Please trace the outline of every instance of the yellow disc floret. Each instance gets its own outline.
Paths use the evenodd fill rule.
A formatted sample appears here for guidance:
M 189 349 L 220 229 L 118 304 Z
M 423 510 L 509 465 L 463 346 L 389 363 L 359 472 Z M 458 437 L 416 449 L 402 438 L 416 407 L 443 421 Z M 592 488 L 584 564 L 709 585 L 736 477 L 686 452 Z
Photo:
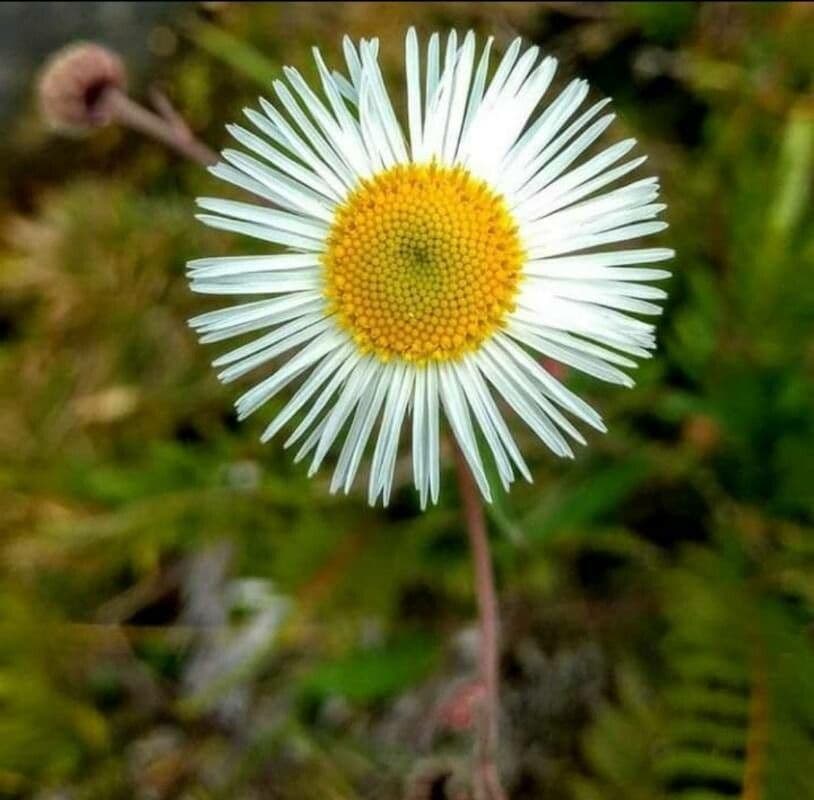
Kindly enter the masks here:
M 361 348 L 384 359 L 395 358 L 418 361 L 453 359 L 476 347 L 501 326 L 511 308 L 517 291 L 523 254 L 517 228 L 501 196 L 463 169 L 430 165 L 397 166 L 362 183 L 336 212 L 324 257 L 326 293 L 331 310 Z

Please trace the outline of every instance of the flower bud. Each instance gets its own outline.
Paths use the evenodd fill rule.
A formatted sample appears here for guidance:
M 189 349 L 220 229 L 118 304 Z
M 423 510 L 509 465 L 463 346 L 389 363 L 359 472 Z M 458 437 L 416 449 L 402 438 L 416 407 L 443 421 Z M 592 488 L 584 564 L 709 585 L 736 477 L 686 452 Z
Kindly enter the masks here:
M 110 109 L 105 101 L 105 95 L 108 89 L 124 89 L 126 82 L 126 71 L 123 63 L 118 55 L 104 47 L 93 43 L 82 42 L 69 45 L 53 54 L 42 69 L 37 87 L 40 110 L 43 117 L 50 126 L 62 130 L 85 130 L 110 124 L 112 118 Z

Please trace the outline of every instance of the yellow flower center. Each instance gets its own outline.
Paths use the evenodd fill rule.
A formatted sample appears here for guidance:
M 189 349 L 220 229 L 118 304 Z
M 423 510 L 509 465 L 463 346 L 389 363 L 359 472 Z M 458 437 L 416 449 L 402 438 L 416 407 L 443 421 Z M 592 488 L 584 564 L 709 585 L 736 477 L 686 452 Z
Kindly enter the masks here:
M 416 361 L 453 359 L 476 347 L 501 326 L 517 292 L 523 255 L 517 228 L 501 196 L 462 169 L 431 165 L 397 166 L 362 183 L 336 212 L 324 258 L 327 297 L 332 311 L 361 348 L 384 359 L 397 358 Z

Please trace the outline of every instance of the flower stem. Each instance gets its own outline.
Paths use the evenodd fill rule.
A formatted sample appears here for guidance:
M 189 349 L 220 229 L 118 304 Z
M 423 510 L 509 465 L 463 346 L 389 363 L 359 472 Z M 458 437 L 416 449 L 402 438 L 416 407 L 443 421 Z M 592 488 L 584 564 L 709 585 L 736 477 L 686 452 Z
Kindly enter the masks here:
M 217 154 L 206 145 L 197 139 L 180 116 L 174 112 L 167 99 L 160 95 L 156 96 L 159 114 L 136 102 L 117 87 L 107 89 L 101 101 L 116 122 L 158 141 L 194 162 L 207 166 L 218 162 Z
M 456 444 L 455 451 L 458 483 L 472 558 L 475 586 L 479 612 L 480 637 L 479 646 L 479 671 L 484 693 L 477 724 L 474 779 L 477 800 L 506 800 L 506 795 L 501 785 L 496 761 L 498 749 L 499 731 L 499 629 L 498 609 L 486 523 L 479 493 L 463 454 Z

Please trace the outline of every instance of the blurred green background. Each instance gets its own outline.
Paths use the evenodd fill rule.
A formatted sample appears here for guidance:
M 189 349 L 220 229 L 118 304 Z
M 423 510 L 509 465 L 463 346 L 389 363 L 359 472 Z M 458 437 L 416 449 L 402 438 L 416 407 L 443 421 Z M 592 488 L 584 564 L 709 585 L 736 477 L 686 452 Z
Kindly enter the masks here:
M 185 321 L 213 304 L 187 291 L 184 261 L 246 246 L 194 222 L 192 197 L 221 189 L 206 173 L 128 132 L 111 127 L 85 139 L 60 139 L 45 130 L 31 101 L 6 123 L 0 157 L 0 796 L 58 799 L 217 798 L 464 800 L 470 743 L 466 690 L 473 675 L 475 604 L 453 473 L 446 467 L 441 506 L 420 514 L 404 462 L 390 509 L 368 510 L 361 493 L 332 499 L 324 471 L 311 482 L 278 446 L 258 444 L 265 416 L 236 425 L 229 389 L 221 388 Z M 225 129 L 289 62 L 313 77 L 312 44 L 339 65 L 341 35 L 381 37 L 384 72 L 400 93 L 404 31 L 471 27 L 504 45 L 518 33 L 561 59 L 560 84 L 579 74 L 591 80 L 594 99 L 610 94 L 620 118 L 612 136 L 635 135 L 663 183 L 671 227 L 660 243 L 677 249 L 657 357 L 639 369 L 633 391 L 567 376 L 604 415 L 610 430 L 564 464 L 521 431 L 536 483 L 498 496 L 489 513 L 504 620 L 502 768 L 513 798 L 559 800 L 803 800 L 814 797 L 814 235 L 811 194 L 814 151 L 814 6 L 802 3 L 206 4 L 180 4 L 162 21 L 129 37 L 140 64 L 131 79 L 136 97 L 159 85 L 211 146 L 226 146 Z

